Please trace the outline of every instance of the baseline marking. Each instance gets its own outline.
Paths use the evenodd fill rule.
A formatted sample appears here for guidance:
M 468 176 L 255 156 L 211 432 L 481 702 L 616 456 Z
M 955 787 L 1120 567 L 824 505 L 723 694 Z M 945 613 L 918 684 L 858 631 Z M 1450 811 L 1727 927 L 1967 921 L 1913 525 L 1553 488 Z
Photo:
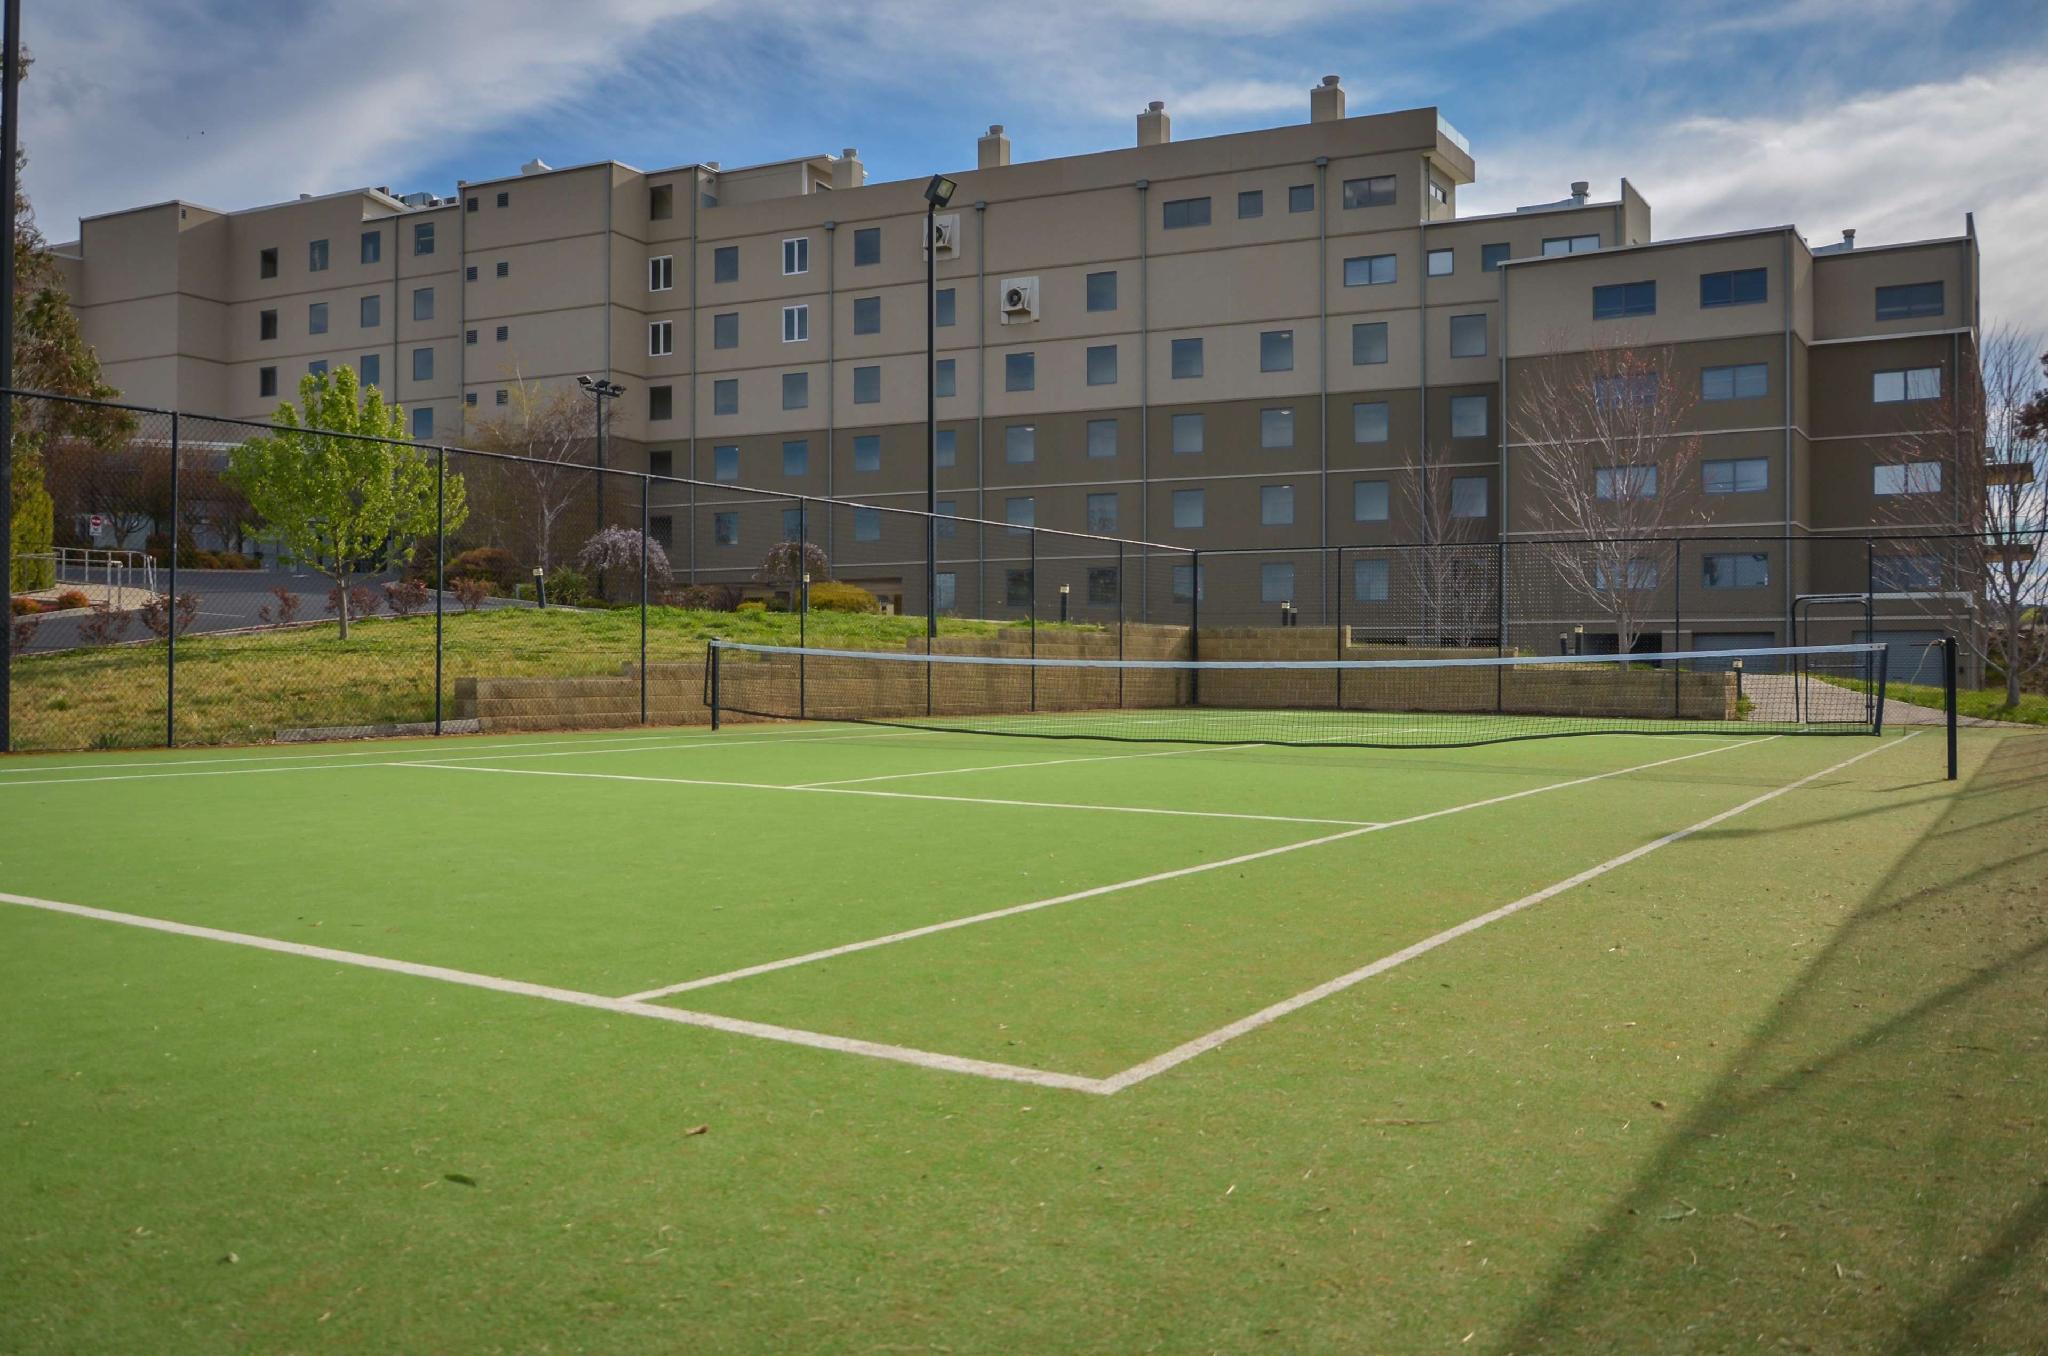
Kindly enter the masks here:
M 1163 757 L 1236 751 L 1260 747 L 1254 744 L 1232 744 L 1127 754 L 1086 756 L 959 768 L 949 768 L 824 781 L 797 785 L 794 789 L 811 790 L 855 785 L 873 782 L 1011 769 Z
M 834 958 L 1030 912 L 1244 864 L 1391 829 L 1701 757 L 1766 741 L 1754 739 L 1523 790 L 1386 822 L 1367 824 L 1327 835 L 975 914 L 635 993 L 627 997 L 631 1001 L 650 1000 Z
M 443 967 L 306 944 L 28 896 L 0 892 L 0 902 L 128 926 L 541 999 L 625 1015 L 653 1018 L 727 1033 L 1012 1082 L 1100 1094 L 1107 1091 L 1102 1080 L 933 1052 L 657 1005 Z
M 1345 990 L 1480 929 L 1536 905 L 1705 830 L 1915 737 L 1917 730 L 1891 743 L 1882 744 L 1618 855 L 1556 883 L 1442 931 L 1362 967 L 1258 1011 L 1105 1079 L 1105 1091 L 1113 1093 L 1140 1083 L 1314 1003 Z

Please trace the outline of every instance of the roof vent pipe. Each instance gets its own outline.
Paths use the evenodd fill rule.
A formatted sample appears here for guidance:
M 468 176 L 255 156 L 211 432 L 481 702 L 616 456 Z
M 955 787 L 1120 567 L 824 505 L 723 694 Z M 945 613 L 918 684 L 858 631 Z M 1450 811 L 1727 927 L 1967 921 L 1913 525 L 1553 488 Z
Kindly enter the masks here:
M 1319 85 L 1310 91 L 1310 122 L 1315 123 L 1342 120 L 1346 115 L 1346 97 L 1338 75 L 1326 75 Z
M 1570 187 L 1570 195 L 1574 203 L 1578 205 L 1584 205 L 1588 200 L 1590 193 L 1590 181 L 1574 181 Z
M 977 140 L 977 169 L 987 169 L 1009 165 L 1011 161 L 1011 144 L 1002 124 L 991 124 L 988 133 Z
M 1842 232 L 1842 247 L 1846 250 L 1853 250 L 1855 246 L 1856 228 L 1845 228 Z
M 1146 110 L 1137 115 L 1137 144 L 1141 147 L 1164 144 L 1171 141 L 1171 124 L 1164 101 L 1151 101 Z

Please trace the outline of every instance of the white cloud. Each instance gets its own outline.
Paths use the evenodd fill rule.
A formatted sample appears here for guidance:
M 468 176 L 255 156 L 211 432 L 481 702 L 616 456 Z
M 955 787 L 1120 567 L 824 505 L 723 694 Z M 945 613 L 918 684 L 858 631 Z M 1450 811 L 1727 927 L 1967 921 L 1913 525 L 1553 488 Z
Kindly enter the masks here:
M 2048 319 L 2048 261 L 2039 249 L 2040 223 L 2048 212 L 2048 141 L 2039 117 L 2043 64 L 2037 56 L 1953 81 L 1911 86 L 1809 109 L 1736 118 L 1695 118 L 1605 139 L 1593 134 L 1478 148 L 1482 182 L 1460 197 L 1465 210 L 1493 211 L 1561 197 L 1569 179 L 1591 178 L 1603 194 L 1624 174 L 1650 199 L 1658 238 L 1795 223 L 1815 245 L 1831 243 L 1846 226 L 1866 245 L 1961 234 L 1966 212 L 1975 212 L 1983 256 L 1983 298 L 1987 325 L 2005 319 L 2038 328 Z

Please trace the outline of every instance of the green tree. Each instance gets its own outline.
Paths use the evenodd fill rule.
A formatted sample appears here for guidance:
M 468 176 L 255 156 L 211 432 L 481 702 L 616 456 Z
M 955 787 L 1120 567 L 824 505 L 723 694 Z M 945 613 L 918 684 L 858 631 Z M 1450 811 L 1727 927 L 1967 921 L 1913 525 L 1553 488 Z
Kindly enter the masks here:
M 15 388 L 105 400 L 119 394 L 103 380 L 95 351 L 84 341 L 56 264 L 35 224 L 33 212 L 20 182 L 27 155 L 18 153 L 14 204 L 16 292 L 14 299 L 15 341 L 13 384 Z M 51 401 L 14 401 L 9 471 L 13 487 L 13 553 L 9 589 L 40 589 L 54 582 L 54 566 L 46 559 L 23 559 L 49 552 L 55 540 L 54 505 L 45 483 L 44 450 L 55 437 L 78 438 L 101 445 L 120 443 L 134 432 L 134 420 L 129 414 Z M 31 61 L 24 53 L 19 74 L 25 76 Z
M 401 408 L 386 405 L 378 388 L 360 388 L 355 372 L 343 365 L 331 374 L 308 375 L 300 382 L 300 406 L 282 403 L 274 420 L 283 430 L 244 443 L 230 452 L 227 478 L 246 497 L 258 521 L 253 527 L 278 539 L 283 557 L 324 574 L 336 583 L 341 639 L 349 637 L 349 583 L 370 561 L 402 552 L 436 528 L 437 491 L 435 461 L 405 437 Z M 446 529 L 453 532 L 468 515 L 464 486 L 459 475 L 445 477 Z

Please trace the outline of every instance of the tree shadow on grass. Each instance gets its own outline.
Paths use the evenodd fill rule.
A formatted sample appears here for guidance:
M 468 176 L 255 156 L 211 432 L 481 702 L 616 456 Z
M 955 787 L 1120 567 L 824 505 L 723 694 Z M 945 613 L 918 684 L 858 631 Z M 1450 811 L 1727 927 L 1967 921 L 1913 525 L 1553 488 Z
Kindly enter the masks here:
M 1496 1351 L 1709 1351 L 1782 1345 L 1796 1350 L 1930 1352 L 1955 1348 L 2024 1349 L 2047 1328 L 2048 1212 L 2040 1170 L 2044 1130 L 2038 1090 L 2048 1071 L 2041 993 L 2048 989 L 2048 910 L 2040 866 L 2048 819 L 2029 745 L 2007 740 L 1808 965 L 1620 1199 L 1610 1206 L 1497 1345 Z

